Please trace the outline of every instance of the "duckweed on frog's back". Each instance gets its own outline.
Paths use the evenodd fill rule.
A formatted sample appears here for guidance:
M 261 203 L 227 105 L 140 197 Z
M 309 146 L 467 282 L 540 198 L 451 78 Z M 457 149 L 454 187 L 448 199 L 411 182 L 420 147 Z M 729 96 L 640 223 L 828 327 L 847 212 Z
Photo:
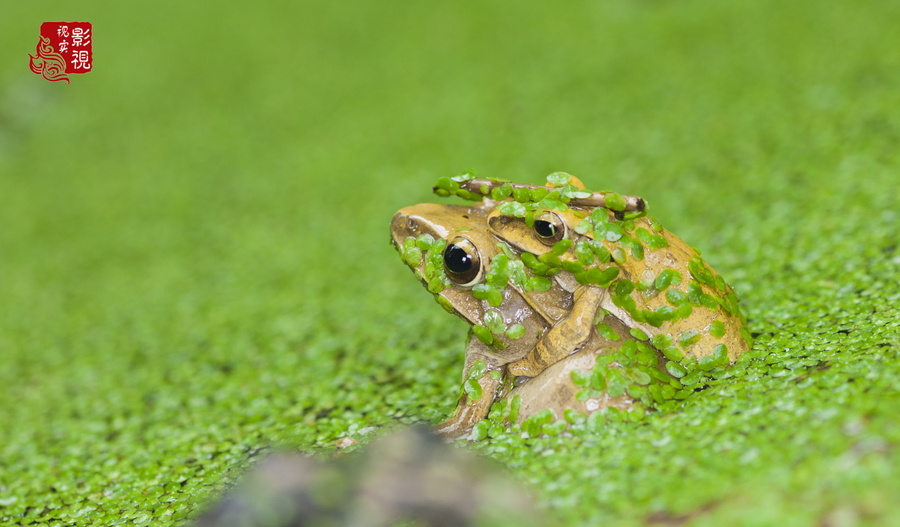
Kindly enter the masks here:
M 421 204 L 399 210 L 391 224 L 392 242 L 413 272 L 443 308 L 471 324 L 458 406 L 452 416 L 436 428 L 447 437 L 492 435 L 517 422 L 530 434 L 561 432 L 568 424 L 584 418 L 639 419 L 647 410 L 672 410 L 708 377 L 724 373 L 726 367 L 750 347 L 737 293 L 690 247 L 648 215 L 642 198 L 587 191 L 578 179 L 562 172 L 549 175 L 547 186 L 521 185 L 503 181 L 475 179 L 469 175 L 439 179 L 434 189 L 439 196 L 455 195 L 477 203 L 466 205 Z

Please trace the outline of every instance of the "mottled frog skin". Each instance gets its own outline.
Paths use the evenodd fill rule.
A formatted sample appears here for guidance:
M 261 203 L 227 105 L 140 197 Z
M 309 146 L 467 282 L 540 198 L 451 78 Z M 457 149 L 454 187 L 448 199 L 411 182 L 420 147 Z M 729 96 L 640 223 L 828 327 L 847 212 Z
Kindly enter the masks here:
M 454 194 L 479 203 L 468 205 L 421 204 L 401 209 L 391 223 L 391 238 L 400 255 L 442 307 L 471 324 L 458 405 L 453 415 L 435 429 L 448 439 L 466 436 L 490 413 L 494 423 L 523 423 L 530 419 L 553 420 L 611 410 L 643 415 L 647 410 L 672 410 L 701 372 L 724 368 L 750 347 L 736 292 L 704 262 L 698 253 L 647 215 L 644 200 L 608 192 L 588 192 L 579 180 L 565 173 L 554 173 L 544 188 L 462 176 L 439 180 L 434 192 L 443 196 Z

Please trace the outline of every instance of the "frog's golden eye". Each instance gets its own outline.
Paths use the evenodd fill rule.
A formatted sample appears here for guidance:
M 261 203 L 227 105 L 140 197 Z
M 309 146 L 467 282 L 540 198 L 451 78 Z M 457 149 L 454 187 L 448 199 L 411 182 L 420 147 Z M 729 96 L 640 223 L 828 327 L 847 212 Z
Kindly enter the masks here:
M 449 242 L 444 252 L 443 258 L 445 271 L 450 279 L 458 285 L 467 286 L 474 284 L 480 278 L 482 269 L 480 257 L 478 251 L 472 242 L 462 237 L 456 237 Z
M 553 245 L 557 242 L 565 237 L 566 233 L 566 227 L 564 222 L 555 213 L 547 212 L 537 219 L 535 219 L 533 229 L 543 243 L 549 246 Z

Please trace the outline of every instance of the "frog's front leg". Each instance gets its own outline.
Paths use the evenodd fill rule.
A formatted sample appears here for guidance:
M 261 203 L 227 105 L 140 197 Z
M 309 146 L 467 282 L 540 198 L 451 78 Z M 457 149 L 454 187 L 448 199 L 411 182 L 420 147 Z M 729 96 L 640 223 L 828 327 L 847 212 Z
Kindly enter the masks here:
M 608 292 L 606 289 L 590 286 L 581 286 L 576 290 L 574 306 L 569 316 L 559 322 L 548 331 L 537 344 L 523 359 L 509 364 L 507 370 L 510 375 L 519 376 L 533 377 L 540 373 L 549 366 L 568 356 L 574 352 L 590 339 L 593 323 L 598 308 Z
M 465 366 L 463 372 L 461 396 L 454 412 L 449 418 L 435 427 L 435 433 L 450 439 L 456 439 L 469 434 L 474 426 L 488 414 L 495 395 L 502 383 L 505 366 L 500 364 L 497 359 L 489 356 L 486 347 L 476 338 L 471 338 L 467 346 Z M 469 394 L 478 390 L 466 389 L 466 383 L 476 382 L 480 388 L 480 396 L 476 398 Z

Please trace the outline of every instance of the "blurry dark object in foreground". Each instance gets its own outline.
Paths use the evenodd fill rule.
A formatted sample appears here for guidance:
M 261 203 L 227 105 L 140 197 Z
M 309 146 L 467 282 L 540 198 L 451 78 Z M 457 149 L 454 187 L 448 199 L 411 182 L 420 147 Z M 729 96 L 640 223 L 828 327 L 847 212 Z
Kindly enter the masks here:
M 436 527 L 478 525 L 538 525 L 539 517 L 528 494 L 499 469 L 487 461 L 465 451 L 443 443 L 429 432 L 422 430 L 408 430 L 390 435 L 368 446 L 360 453 L 347 455 L 329 462 L 282 454 L 274 455 L 263 461 L 217 504 L 195 522 L 194 527 L 245 527 L 336 526 L 370 527 L 392 525 L 399 521 L 409 521 L 411 525 L 424 525 Z

